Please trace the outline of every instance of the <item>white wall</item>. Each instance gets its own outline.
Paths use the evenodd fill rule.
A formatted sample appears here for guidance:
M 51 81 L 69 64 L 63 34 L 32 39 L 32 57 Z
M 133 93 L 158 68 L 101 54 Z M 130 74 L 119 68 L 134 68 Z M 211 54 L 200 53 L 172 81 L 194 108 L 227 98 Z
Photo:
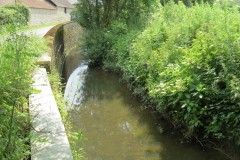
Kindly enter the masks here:
M 64 12 L 64 8 L 62 7 L 57 7 L 57 9 L 53 10 L 41 9 L 33 8 L 29 8 L 29 9 L 31 16 L 29 24 L 31 26 L 45 24 L 55 22 L 59 22 L 70 21 L 70 11 L 72 10 L 67 8 L 67 13 Z

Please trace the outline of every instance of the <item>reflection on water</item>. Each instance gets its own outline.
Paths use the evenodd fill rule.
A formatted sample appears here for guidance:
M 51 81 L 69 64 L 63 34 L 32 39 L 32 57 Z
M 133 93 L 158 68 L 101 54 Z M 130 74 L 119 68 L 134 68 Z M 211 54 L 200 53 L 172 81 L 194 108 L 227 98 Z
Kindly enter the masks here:
M 137 99 L 132 96 L 130 92 L 123 83 L 119 82 L 119 77 L 115 75 L 108 73 L 98 69 L 88 69 L 81 66 L 75 70 L 68 81 L 72 85 L 67 89 L 65 94 L 72 96 L 74 94 L 67 94 L 72 91 L 77 93 L 74 96 L 78 101 L 73 98 L 68 98 L 68 100 L 74 100 L 73 104 L 74 108 L 71 113 L 72 122 L 75 130 L 81 129 L 88 140 L 84 143 L 84 149 L 88 160 L 224 160 L 227 159 L 215 152 L 211 151 L 202 151 L 199 147 L 192 144 L 182 144 L 179 138 L 175 133 L 166 131 L 165 128 L 166 124 L 159 124 L 155 115 L 146 110 L 141 110 L 141 103 Z M 84 73 L 84 76 L 80 76 Z

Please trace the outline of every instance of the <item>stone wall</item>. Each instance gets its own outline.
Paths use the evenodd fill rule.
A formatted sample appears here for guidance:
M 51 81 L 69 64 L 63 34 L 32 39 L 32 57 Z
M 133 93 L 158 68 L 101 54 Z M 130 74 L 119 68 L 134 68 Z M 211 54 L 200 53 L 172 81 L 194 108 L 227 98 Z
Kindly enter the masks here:
M 64 42 L 64 53 L 68 53 L 72 51 L 73 49 L 78 48 L 79 48 L 79 43 L 82 38 L 83 30 L 81 26 L 77 23 L 76 22 L 73 22 L 63 25 L 63 29 L 64 33 L 63 32 Z
M 71 74 L 79 65 L 82 60 L 83 56 L 81 50 L 80 43 L 82 39 L 83 34 L 83 30 L 81 26 L 78 23 L 74 22 L 73 23 L 69 23 L 63 26 L 63 33 L 64 47 L 65 61 L 63 69 L 63 77 L 67 80 Z
M 52 39 L 51 43 L 47 44 L 52 48 L 51 55 L 52 60 L 51 62 L 51 66 L 54 66 L 62 75 L 65 79 L 69 79 L 68 78 L 73 71 L 75 69 L 78 67 L 79 63 L 82 59 L 83 55 L 81 50 L 80 43 L 82 39 L 83 31 L 84 31 L 80 25 L 78 23 L 74 22 L 65 22 L 67 23 L 62 23 L 58 25 L 57 25 L 50 30 L 48 32 L 44 37 L 50 39 Z
M 70 21 L 70 15 L 71 9 L 66 8 L 67 13 L 65 13 L 65 9 L 62 7 L 57 7 L 57 9 L 53 10 L 44 9 L 30 8 L 29 9 L 31 16 L 29 24 L 31 26 L 45 24 L 49 23 L 58 22 Z

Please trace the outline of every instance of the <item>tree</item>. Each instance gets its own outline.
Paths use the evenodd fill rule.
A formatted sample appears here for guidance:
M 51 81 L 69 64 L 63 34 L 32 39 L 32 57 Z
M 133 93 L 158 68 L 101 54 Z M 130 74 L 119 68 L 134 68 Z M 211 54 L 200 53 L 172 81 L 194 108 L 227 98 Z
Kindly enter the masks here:
M 119 20 L 124 21 L 127 23 L 133 23 L 137 21 L 140 16 L 140 14 L 145 14 L 152 2 L 155 2 L 155 0 L 114 0 L 116 1 L 110 0 L 79 0 L 79 1 L 76 5 L 76 9 L 72 13 L 72 19 L 80 24 L 84 27 L 89 28 L 102 28 L 106 27 L 114 20 Z

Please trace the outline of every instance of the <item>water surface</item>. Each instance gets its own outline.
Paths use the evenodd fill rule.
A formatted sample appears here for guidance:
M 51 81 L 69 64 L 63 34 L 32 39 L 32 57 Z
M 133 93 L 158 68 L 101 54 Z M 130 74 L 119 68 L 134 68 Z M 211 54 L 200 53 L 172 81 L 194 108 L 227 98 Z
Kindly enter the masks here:
M 198 145 L 182 143 L 182 142 L 177 133 L 168 130 L 168 124 L 159 121 L 155 115 L 146 110 L 140 109 L 144 107 L 144 105 L 134 97 L 124 83 L 120 82 L 119 76 L 97 69 L 89 69 L 86 65 L 82 64 L 76 69 L 70 77 L 66 88 L 65 97 L 70 101 L 69 106 L 73 109 L 71 113 L 71 118 L 75 131 L 81 129 L 88 140 L 84 142 L 84 147 L 83 145 L 87 160 L 226 160 L 225 156 L 213 151 L 204 151 Z

